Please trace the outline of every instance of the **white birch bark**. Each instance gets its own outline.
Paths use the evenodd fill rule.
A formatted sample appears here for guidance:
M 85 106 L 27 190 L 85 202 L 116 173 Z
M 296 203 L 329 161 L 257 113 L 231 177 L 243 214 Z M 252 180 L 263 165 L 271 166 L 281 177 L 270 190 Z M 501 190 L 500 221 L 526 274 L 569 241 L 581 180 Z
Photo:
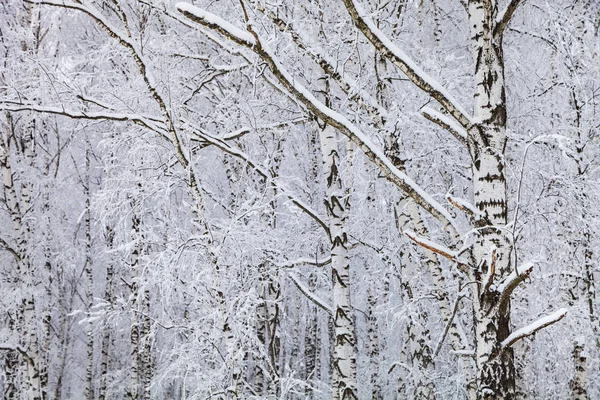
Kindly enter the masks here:
M 473 162 L 472 164 L 474 203 L 483 216 L 479 223 L 478 233 L 473 250 L 476 280 L 479 284 L 473 286 L 472 300 L 474 317 L 476 351 L 478 399 L 515 399 L 515 373 L 513 348 L 502 349 L 500 343 L 510 335 L 510 298 L 501 304 L 498 293 L 490 290 L 488 282 L 506 277 L 510 272 L 510 245 L 503 228 L 507 223 L 507 195 L 504 158 L 506 143 L 506 107 L 502 45 L 502 37 L 494 35 L 497 7 L 496 2 L 491 0 L 470 0 L 468 5 L 472 47 L 475 64 L 475 102 L 473 119 L 476 124 L 469 130 L 469 148 Z
M 347 244 L 348 240 L 345 223 L 348 216 L 349 200 L 340 175 L 340 161 L 337 132 L 333 127 L 326 125 L 321 131 L 320 137 L 323 160 L 323 169 L 326 181 L 326 196 L 325 203 L 329 219 L 331 247 L 334 320 L 334 342 L 332 366 L 332 387 L 334 400 L 357 399 L 356 366 L 356 346 L 354 316 L 351 301 L 349 267 Z

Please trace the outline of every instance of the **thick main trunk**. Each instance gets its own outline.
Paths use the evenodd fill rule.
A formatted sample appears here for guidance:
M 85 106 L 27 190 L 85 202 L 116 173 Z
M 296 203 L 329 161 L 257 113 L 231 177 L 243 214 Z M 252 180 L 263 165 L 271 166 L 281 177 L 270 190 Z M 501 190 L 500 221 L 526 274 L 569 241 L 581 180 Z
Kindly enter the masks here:
M 504 171 L 504 154 L 506 143 L 506 104 L 504 84 L 504 71 L 502 49 L 502 38 L 493 36 L 497 11 L 496 2 L 491 0 L 469 0 L 469 17 L 475 66 L 475 90 L 474 126 L 469 133 L 469 144 L 472 160 L 474 203 L 483 216 L 478 222 L 478 232 L 473 249 L 474 272 L 477 283 L 473 290 L 473 310 L 475 333 L 478 395 L 478 399 L 515 399 L 515 369 L 512 349 L 502 350 L 500 344 L 510 333 L 510 301 L 500 302 L 500 295 L 491 289 L 491 284 L 508 275 L 510 271 L 510 247 L 504 228 L 507 222 L 507 192 Z

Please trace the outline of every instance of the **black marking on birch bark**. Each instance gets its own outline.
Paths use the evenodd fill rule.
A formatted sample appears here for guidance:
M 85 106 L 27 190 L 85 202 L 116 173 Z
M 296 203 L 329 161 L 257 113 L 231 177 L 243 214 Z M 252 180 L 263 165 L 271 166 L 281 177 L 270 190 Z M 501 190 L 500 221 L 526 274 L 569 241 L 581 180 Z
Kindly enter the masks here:
M 333 279 L 336 280 L 339 284 L 341 286 L 345 288 L 347 287 L 347 285 L 339 274 L 337 270 L 335 269 L 332 270 Z M 338 310 L 339 312 L 339 307 Z

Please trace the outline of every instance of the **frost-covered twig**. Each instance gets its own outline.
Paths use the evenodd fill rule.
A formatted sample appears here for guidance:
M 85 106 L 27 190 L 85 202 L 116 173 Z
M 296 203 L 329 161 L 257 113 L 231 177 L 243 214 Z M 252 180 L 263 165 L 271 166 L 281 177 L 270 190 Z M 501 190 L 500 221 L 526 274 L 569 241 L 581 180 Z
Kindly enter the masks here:
M 518 341 L 526 337 L 530 336 L 534 334 L 540 330 L 561 320 L 567 314 L 567 309 L 562 308 L 557 311 L 551 314 L 541 318 L 525 327 L 517 330 L 510 334 L 501 344 L 501 349 L 506 349 L 508 348 Z
M 421 110 L 422 115 L 427 119 L 432 122 L 438 125 L 453 135 L 459 142 L 465 146 L 467 146 L 467 133 L 464 128 L 457 123 L 454 119 L 443 114 L 429 107 L 423 107 Z
M 384 174 L 388 179 L 411 197 L 418 204 L 442 223 L 452 236 L 457 236 L 458 230 L 450 214 L 407 175 L 397 169 L 380 148 L 373 143 L 361 130 L 344 116 L 323 104 L 287 71 L 249 24 L 249 28 L 254 39 L 250 40 L 246 32 L 240 34 L 239 29 L 230 24 L 222 22 L 220 18 L 210 16 L 203 10 L 186 3 L 179 3 L 175 6 L 189 18 L 208 28 L 212 27 L 238 44 L 249 47 L 262 58 L 279 81 L 294 98 L 301 103 L 320 119 L 340 131 L 356 144 L 365 154 Z
M 447 91 L 443 86 L 424 71 L 405 53 L 392 42 L 368 17 L 362 6 L 358 4 L 356 0 L 344 0 L 344 3 L 352 19 L 357 27 L 367 38 L 374 45 L 377 50 L 385 56 L 405 74 L 416 86 L 436 99 L 452 117 L 458 121 L 462 127 L 468 130 L 472 127 L 471 117 Z
M 303 294 L 311 301 L 319 307 L 326 311 L 330 314 L 333 314 L 333 308 L 323 300 L 318 297 L 318 296 L 311 292 L 309 288 L 301 282 L 299 278 L 293 273 L 289 271 L 288 275 L 293 282 L 300 291 Z

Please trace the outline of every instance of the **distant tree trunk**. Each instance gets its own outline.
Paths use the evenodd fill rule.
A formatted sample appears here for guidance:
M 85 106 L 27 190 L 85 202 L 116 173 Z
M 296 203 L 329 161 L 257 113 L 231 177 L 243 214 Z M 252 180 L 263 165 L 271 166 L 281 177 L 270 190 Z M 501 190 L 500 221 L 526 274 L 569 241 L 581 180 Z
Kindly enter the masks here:
M 109 363 L 112 355 L 111 350 L 114 344 L 114 336 L 111 329 L 105 324 L 103 331 L 101 347 L 101 356 L 99 376 L 98 397 L 99 400 L 105 400 L 108 383 Z M 114 266 L 112 260 L 108 260 L 107 264 L 104 299 L 108 304 L 109 310 L 116 306 L 116 300 L 114 284 Z M 106 246 L 109 251 L 113 249 L 115 232 L 112 228 L 107 226 L 105 230 L 106 242 Z
M 82 183 L 84 188 L 85 206 L 84 228 L 85 236 L 85 263 L 84 270 L 86 281 L 86 309 L 89 315 L 93 308 L 93 274 L 91 254 L 92 254 L 91 227 L 91 221 L 90 217 L 91 209 L 90 172 L 90 166 L 91 152 L 89 140 L 86 136 L 85 149 L 85 174 Z M 85 400 L 94 400 L 94 376 L 93 372 L 94 360 L 94 339 L 93 324 L 88 322 L 86 336 L 87 344 L 86 384 L 85 391 Z
M 584 351 L 584 343 L 577 341 L 574 344 L 573 354 L 572 352 L 575 373 L 572 379 L 569 383 L 569 386 L 571 390 L 571 400 L 588 400 L 590 399 L 586 389 L 587 375 L 587 360 Z
M 138 297 L 139 293 L 140 263 L 140 248 L 141 242 L 140 227 L 141 221 L 136 209 L 133 212 L 132 225 L 133 239 L 136 243 L 131 254 L 131 267 L 132 275 L 131 282 L 132 302 L 131 306 L 132 310 L 131 318 L 130 339 L 130 385 L 127 391 L 127 398 L 131 400 L 138 400 L 140 393 L 140 367 L 141 363 L 140 354 L 140 328 L 139 319 L 137 314 L 137 310 L 139 306 L 139 301 Z

